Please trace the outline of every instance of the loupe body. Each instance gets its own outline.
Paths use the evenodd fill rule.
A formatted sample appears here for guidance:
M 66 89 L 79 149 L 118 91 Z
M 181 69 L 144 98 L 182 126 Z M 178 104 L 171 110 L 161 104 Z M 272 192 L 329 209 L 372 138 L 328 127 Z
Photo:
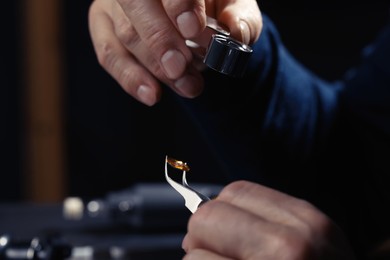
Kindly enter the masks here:
M 234 77 L 242 77 L 245 72 L 246 67 L 250 57 L 252 53 L 252 50 L 249 46 L 239 42 L 232 38 L 231 37 L 219 34 L 213 35 L 209 45 L 205 56 L 203 62 L 209 67 L 221 73 Z
M 207 20 L 207 26 L 203 33 L 196 39 L 192 39 L 191 41 L 187 41 L 187 45 L 193 48 L 198 56 L 200 56 L 204 64 L 210 68 L 223 74 L 233 77 L 241 77 L 244 75 L 248 62 L 253 51 L 251 47 L 231 37 L 229 32 L 219 25 L 215 19 L 208 17 Z

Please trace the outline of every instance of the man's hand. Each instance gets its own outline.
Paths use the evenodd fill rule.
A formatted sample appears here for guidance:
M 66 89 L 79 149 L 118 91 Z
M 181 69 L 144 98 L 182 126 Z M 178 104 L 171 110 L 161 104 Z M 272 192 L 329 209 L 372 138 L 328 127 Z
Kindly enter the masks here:
M 275 259 L 279 260 L 286 259 L 323 259 L 342 260 L 353 259 L 353 255 L 340 230 L 334 225 L 330 219 L 309 203 L 260 185 L 243 181 L 239 181 L 225 187 L 217 198 L 202 205 L 192 216 L 189 222 L 188 233 L 183 242 L 183 247 L 187 254 L 184 259 Z
M 204 30 L 206 23 L 206 14 L 216 19 L 230 30 L 232 35 L 246 43 L 251 43 L 258 39 L 262 27 L 260 11 L 255 0 L 183 0 L 179 1 L 175 0 L 95 0 L 90 7 L 89 18 L 90 33 L 99 62 L 123 88 L 129 94 L 141 102 L 150 106 L 158 102 L 161 94 L 160 82 L 165 83 L 181 96 L 191 98 L 198 96 L 201 92 L 203 87 L 203 79 L 200 72 L 195 68 L 191 51 L 184 41 L 197 36 Z

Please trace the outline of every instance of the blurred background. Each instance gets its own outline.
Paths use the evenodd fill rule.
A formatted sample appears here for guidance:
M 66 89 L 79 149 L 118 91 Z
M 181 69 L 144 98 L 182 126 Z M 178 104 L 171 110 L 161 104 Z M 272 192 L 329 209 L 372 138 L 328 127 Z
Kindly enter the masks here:
M 207 145 L 192 129 L 192 125 L 166 96 L 160 104 L 150 108 L 136 102 L 122 90 L 97 62 L 89 36 L 87 20 L 90 0 L 15 0 L 2 2 L 3 13 L 0 17 L 2 26 L 2 39 L 0 43 L 0 73 L 1 77 L 0 114 L 0 201 L 57 202 L 68 196 L 96 197 L 111 191 L 125 188 L 137 182 L 162 182 L 164 157 L 168 154 L 193 164 L 195 173 L 197 165 L 207 165 L 208 173 L 190 176 L 195 181 L 224 183 L 224 176 L 218 176 L 212 157 L 207 152 Z M 358 62 L 361 48 L 371 41 L 389 18 L 389 1 L 298 1 L 265 0 L 260 2 L 260 8 L 274 20 L 287 47 L 301 62 L 327 80 L 339 79 L 350 66 Z

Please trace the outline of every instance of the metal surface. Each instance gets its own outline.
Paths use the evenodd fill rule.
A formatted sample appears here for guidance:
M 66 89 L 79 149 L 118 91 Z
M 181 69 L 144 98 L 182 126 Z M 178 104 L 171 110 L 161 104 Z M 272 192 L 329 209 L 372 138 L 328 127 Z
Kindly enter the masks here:
M 195 39 L 188 40 L 187 45 L 193 49 L 193 51 L 202 61 L 206 65 L 210 68 L 223 74 L 233 77 L 242 77 L 244 74 L 250 57 L 253 51 L 251 47 L 231 37 L 229 32 L 214 19 L 210 17 L 207 17 L 207 25 L 205 30 Z
M 170 160 L 168 156 L 167 155 L 165 162 L 165 176 L 167 181 L 175 190 L 181 194 L 185 201 L 185 205 L 193 214 L 203 202 L 211 200 L 208 197 L 195 190 L 188 185 L 186 178 L 186 171 L 183 170 L 182 177 L 182 182 L 181 184 L 175 181 L 169 176 L 168 171 L 168 160 Z

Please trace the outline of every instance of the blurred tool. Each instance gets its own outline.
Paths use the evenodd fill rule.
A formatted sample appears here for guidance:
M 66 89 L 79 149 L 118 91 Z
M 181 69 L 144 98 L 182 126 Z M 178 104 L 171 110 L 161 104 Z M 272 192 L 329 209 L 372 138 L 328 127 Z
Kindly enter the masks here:
M 38 238 L 34 238 L 29 241 L 20 241 L 13 239 L 8 235 L 4 235 L 0 237 L 0 260 L 23 260 L 28 259 L 41 260 L 45 260 L 66 259 L 71 256 L 71 246 L 63 241 L 59 239 L 42 240 Z
M 141 229 L 159 229 L 186 228 L 189 213 L 183 206 L 183 198 L 166 184 L 152 183 L 144 183 L 135 185 L 128 189 L 109 193 L 105 198 L 93 200 L 84 203 L 81 198 L 71 197 L 64 200 L 63 207 L 63 214 L 66 219 L 73 220 L 79 220 L 85 218 L 105 219 L 109 221 L 113 224 L 123 224 L 132 228 Z M 215 197 L 223 187 L 219 185 L 200 184 L 196 184 L 192 186 L 203 194 L 209 197 Z
M 66 242 L 58 236 L 53 237 L 49 236 L 44 239 L 36 237 L 29 239 L 17 239 L 8 235 L 0 236 L 0 260 L 131 260 L 144 260 L 151 259 L 151 255 L 158 256 L 158 259 L 177 259 L 183 254 L 179 254 L 172 247 L 179 238 L 176 236 L 165 237 L 167 241 L 160 241 L 160 246 L 156 246 L 156 241 L 140 237 L 140 241 L 144 240 L 138 248 L 134 248 L 134 241 L 124 239 L 123 243 L 113 244 L 81 245 L 74 245 Z

